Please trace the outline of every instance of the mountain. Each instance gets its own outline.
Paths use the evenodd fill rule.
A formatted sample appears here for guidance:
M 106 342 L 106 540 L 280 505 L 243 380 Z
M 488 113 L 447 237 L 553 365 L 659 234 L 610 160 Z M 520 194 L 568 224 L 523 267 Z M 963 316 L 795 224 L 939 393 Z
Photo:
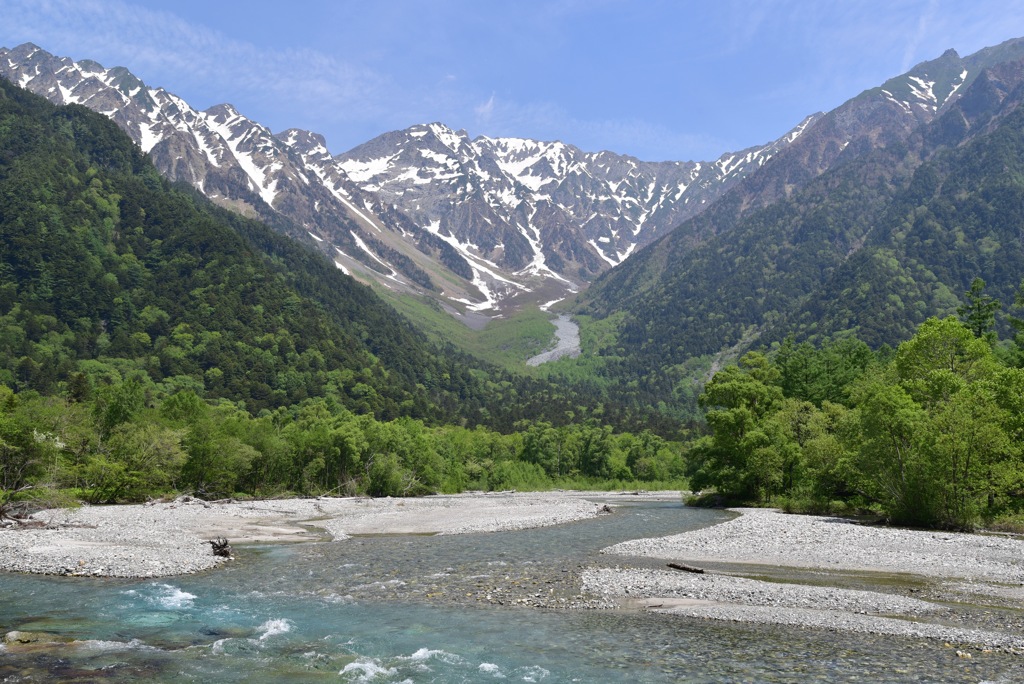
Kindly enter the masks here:
M 510 431 L 517 421 L 542 416 L 564 422 L 566 411 L 596 402 L 593 389 L 566 385 L 556 391 L 550 383 L 505 375 L 450 348 L 438 348 L 369 289 L 343 274 L 318 252 L 239 214 L 217 207 L 194 190 L 166 182 L 126 134 L 106 118 L 78 105 L 59 107 L 0 78 L 0 384 L 44 394 L 80 395 L 134 378 L 165 394 L 188 389 L 207 399 L 229 401 L 254 413 L 287 409 L 311 397 L 324 397 L 358 414 L 373 414 L 379 421 L 408 416 L 434 423 L 484 424 Z
M 616 321 L 614 353 L 642 366 L 665 367 L 695 357 L 780 341 L 788 335 L 807 340 L 855 334 L 874 346 L 906 339 L 927 316 L 953 313 L 974 277 L 982 277 L 1002 303 L 1009 304 L 1024 272 L 1019 221 L 1024 199 L 1022 134 L 1024 115 L 1017 107 L 1024 96 L 1024 40 L 1014 40 L 961 59 L 953 50 L 856 97 L 820 119 L 808 132 L 707 210 L 597 281 L 584 295 L 577 311 Z M 814 168 L 827 170 L 808 180 Z
M 600 273 L 628 258 L 637 248 L 665 234 L 683 220 L 700 212 L 737 181 L 750 174 L 798 137 L 815 119 L 810 117 L 790 133 L 768 145 L 729 154 L 712 163 L 686 162 L 646 162 L 609 152 L 586 153 L 571 145 L 514 138 L 471 138 L 463 131 L 455 132 L 437 123 L 385 134 L 338 157 L 338 165 L 366 192 L 375 194 L 457 249 L 484 282 L 478 285 L 494 302 L 528 290 L 532 277 L 557 282 L 564 290 L 577 291 Z
M 166 177 L 191 185 L 222 206 L 270 222 L 286 234 L 319 247 L 341 269 L 365 281 L 373 280 L 392 290 L 430 295 L 451 311 L 497 312 L 505 303 L 550 302 L 582 289 L 595 277 L 714 203 L 724 192 L 787 148 L 817 121 L 816 114 L 773 143 L 725 155 L 713 162 L 645 162 L 608 152 L 585 153 L 570 145 L 509 138 L 475 138 L 436 123 L 385 134 L 343 155 L 332 156 L 322 135 L 295 129 L 276 134 L 224 104 L 200 111 L 164 89 L 149 87 L 123 67 L 108 69 L 92 61 L 57 57 L 27 43 L 13 49 L 0 49 L 0 75 L 58 104 L 78 103 L 109 117 L 130 135 Z
M 726 193 L 697 220 L 684 222 L 673 232 L 672 243 L 682 250 L 697 246 L 710 236 L 729 231 L 745 214 L 787 198 L 822 173 L 857 159 L 879 148 L 902 143 L 923 125 L 942 115 L 959 100 L 966 88 L 988 67 L 1024 57 L 1024 40 L 1011 40 L 999 46 L 985 49 L 963 59 L 953 50 L 948 50 L 938 58 L 919 64 L 906 73 L 864 92 L 824 115 L 816 117 L 797 139 L 776 154 L 755 174 L 751 174 Z M 633 290 L 624 284 L 625 273 L 618 268 L 613 278 L 617 284 L 612 289 L 628 293 Z M 650 263 L 632 263 L 628 271 L 649 269 Z M 596 300 L 602 296 L 596 294 L 589 299 Z

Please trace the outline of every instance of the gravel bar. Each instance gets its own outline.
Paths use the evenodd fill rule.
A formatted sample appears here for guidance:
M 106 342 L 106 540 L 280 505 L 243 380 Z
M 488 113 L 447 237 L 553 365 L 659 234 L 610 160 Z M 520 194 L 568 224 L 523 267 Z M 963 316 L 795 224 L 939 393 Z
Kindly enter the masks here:
M 840 571 L 866 571 L 913 574 L 944 579 L 958 578 L 1021 585 L 1024 581 L 1024 540 L 1000 536 L 915 530 L 863 525 L 841 518 L 787 514 L 767 509 L 732 509 L 743 514 L 729 521 L 696 531 L 662 538 L 632 540 L 605 549 L 605 553 L 662 558 L 669 560 L 749 563 Z
M 44 574 L 144 578 L 194 573 L 216 567 L 226 559 L 215 557 L 207 540 L 223 537 L 232 543 L 322 540 L 328 536 L 339 541 L 358 534 L 454 534 L 522 529 L 563 523 L 598 516 L 600 507 L 580 492 L 510 493 L 430 496 L 412 499 L 326 498 L 213 503 L 185 496 L 173 501 L 138 505 L 98 506 L 41 511 L 33 516 L 32 525 L 0 528 L 0 570 Z
M 819 628 L 839 632 L 858 632 L 938 640 L 987 649 L 1024 653 L 1024 623 L 1021 600 L 1024 594 L 1024 540 L 1003 536 L 911 530 L 861 524 L 840 518 L 784 514 L 768 509 L 732 509 L 741 515 L 724 523 L 674 536 L 627 541 L 602 550 L 602 554 L 663 559 L 682 567 L 701 570 L 684 564 L 728 564 L 731 570 L 723 575 L 617 567 L 589 568 L 581 575 L 585 592 L 618 601 L 624 605 L 695 618 Z M 930 587 L 921 593 L 940 602 L 899 595 L 899 583 L 891 583 L 894 574 Z M 776 573 L 786 581 L 766 581 L 740 576 L 745 573 L 763 575 L 767 566 L 792 569 L 792 574 Z M 857 573 L 858 582 L 879 590 L 846 589 L 827 585 L 842 582 L 844 573 Z M 801 584 L 800 573 L 813 575 L 812 584 Z

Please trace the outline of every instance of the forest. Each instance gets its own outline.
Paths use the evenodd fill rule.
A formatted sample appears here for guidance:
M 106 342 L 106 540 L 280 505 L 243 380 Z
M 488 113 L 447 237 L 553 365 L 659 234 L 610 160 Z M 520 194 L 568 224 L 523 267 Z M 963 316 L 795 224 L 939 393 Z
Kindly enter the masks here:
M 1005 89 L 996 96 L 983 80 L 933 121 L 902 140 L 866 150 L 768 205 L 744 209 L 743 193 L 733 193 L 604 275 L 582 294 L 575 311 L 605 322 L 615 330 L 602 351 L 617 362 L 611 372 L 625 384 L 639 375 L 657 383 L 659 376 L 698 357 L 736 348 L 739 352 L 780 343 L 787 337 L 819 344 L 837 336 L 856 336 L 873 348 L 895 345 L 911 337 L 928 317 L 953 315 L 974 278 L 984 277 L 990 294 L 1008 306 L 1024 272 L 1024 244 L 1020 231 L 1024 201 L 1024 111 L 1017 104 L 1024 93 L 1017 70 L 1013 78 L 996 84 Z M 997 318 L 998 333 L 1006 337 L 1011 331 L 1006 321 Z
M 712 487 L 716 497 L 811 512 L 871 513 L 898 524 L 968 530 L 981 525 L 1018 529 L 1024 501 L 1024 357 L 1024 319 L 1008 317 L 1018 332 L 1014 341 L 998 345 L 993 329 L 998 302 L 984 294 L 984 281 L 976 278 L 956 316 L 928 319 L 902 345 L 873 352 L 864 342 L 850 338 L 817 347 L 787 339 L 771 356 L 752 351 L 743 356 L 739 365 L 717 372 L 700 397 L 711 433 L 690 444 L 686 460 L 693 487 Z M 1024 306 L 1024 285 L 1015 300 Z
M 601 390 L 584 380 L 562 383 L 512 374 L 449 347 L 435 346 L 367 288 L 347 277 L 320 255 L 257 223 L 217 208 L 189 188 L 170 186 L 114 123 L 79 106 L 56 107 L 5 82 L 0 82 L 0 492 L 0 507 L 42 494 L 97 503 L 136 501 L 184 490 L 215 497 L 321 494 L 417 495 L 431 492 L 643 480 L 678 483 L 681 472 L 680 445 L 641 429 L 633 433 L 612 427 L 643 420 L 631 408 L 604 401 Z

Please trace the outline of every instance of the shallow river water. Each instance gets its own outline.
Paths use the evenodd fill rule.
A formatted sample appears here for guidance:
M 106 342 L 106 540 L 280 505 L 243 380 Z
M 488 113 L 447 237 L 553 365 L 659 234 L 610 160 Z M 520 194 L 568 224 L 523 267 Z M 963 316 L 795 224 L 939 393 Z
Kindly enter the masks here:
M 649 501 L 619 508 L 614 515 L 550 528 L 506 533 L 452 536 L 371 536 L 334 543 L 243 547 L 228 567 L 194 576 L 134 581 L 0 575 L 0 634 L 14 630 L 42 633 L 67 643 L 0 648 L 0 681 L 307 682 L 740 682 L 1021 681 L 1020 656 L 993 654 L 971 660 L 958 659 L 954 650 L 934 642 L 702 621 L 622 610 L 536 609 L 513 604 L 512 596 L 540 596 L 572 604 L 575 574 L 582 565 L 628 563 L 628 559 L 598 556 L 599 549 L 624 539 L 673 533 L 723 521 L 729 514 Z

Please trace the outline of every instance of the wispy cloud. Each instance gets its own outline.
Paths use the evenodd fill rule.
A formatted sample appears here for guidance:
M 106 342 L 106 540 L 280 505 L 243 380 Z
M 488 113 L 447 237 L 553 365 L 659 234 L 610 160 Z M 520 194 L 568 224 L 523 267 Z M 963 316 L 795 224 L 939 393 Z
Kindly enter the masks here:
M 901 67 L 902 71 L 908 71 L 917 61 L 920 46 L 928 36 L 930 26 L 936 13 L 937 0 L 930 0 L 927 5 L 918 17 L 916 29 L 911 36 L 905 47 Z
M 495 94 L 492 93 L 490 97 L 484 102 L 477 105 L 474 109 L 478 121 L 485 123 L 489 121 L 495 109 L 496 103 Z
M 389 77 L 364 67 L 321 52 L 303 49 L 272 50 L 228 37 L 221 32 L 185 21 L 171 12 L 149 9 L 114 0 L 7 0 L 0 35 L 36 42 L 49 51 L 73 51 L 70 57 L 99 59 L 125 65 L 152 86 L 163 86 L 173 91 L 189 87 L 227 99 L 233 97 L 269 103 L 292 102 L 291 111 L 329 114 L 339 120 L 367 116 L 387 109 Z M 212 102 L 192 102 L 199 107 L 217 103 Z
M 286 16 L 301 20 L 263 33 L 253 17 L 211 12 L 186 21 L 187 10 L 157 9 L 158 0 L 3 0 L 0 45 L 30 40 L 55 54 L 128 67 L 151 86 L 163 86 L 200 108 L 227 101 L 274 130 L 301 126 L 324 134 L 336 152 L 393 129 L 436 120 L 485 135 L 559 139 L 588 150 L 611 149 L 649 159 L 711 159 L 726 150 L 769 141 L 813 111 L 831 107 L 952 46 L 964 55 L 1012 36 L 1006 33 L 1024 25 L 1024 0 L 974 0 L 966 10 L 962 0 L 866 0 L 854 3 L 823 3 L 816 0 L 721 0 L 716 3 L 685 3 L 674 0 L 535 0 L 516 3 L 480 3 L 476 0 L 392 0 L 380 3 L 311 3 Z M 272 0 L 260 0 L 245 11 L 268 13 Z

